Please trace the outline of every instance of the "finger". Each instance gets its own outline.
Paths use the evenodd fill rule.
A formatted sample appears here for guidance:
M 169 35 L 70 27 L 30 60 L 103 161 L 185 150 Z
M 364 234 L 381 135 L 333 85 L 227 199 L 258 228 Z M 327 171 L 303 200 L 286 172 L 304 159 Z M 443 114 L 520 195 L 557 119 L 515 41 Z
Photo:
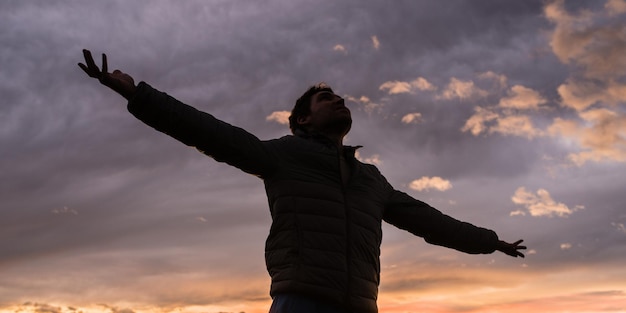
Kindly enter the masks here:
M 88 68 L 87 66 L 81 63 L 78 63 L 78 65 L 89 77 L 96 78 L 100 76 L 98 71 L 93 69 Z
M 102 56 L 102 71 L 103 73 L 107 73 L 108 71 L 108 67 L 106 54 L 103 53 Z
M 90 71 L 99 72 L 99 68 L 98 67 L 95 63 L 92 56 L 90 51 L 86 49 L 83 49 L 84 59 L 85 57 L 86 64 Z
M 78 65 L 83 71 L 89 75 L 90 73 L 86 65 L 82 64 L 83 63 L 78 63 Z
M 521 239 L 517 241 L 512 244 L 516 246 L 523 242 L 523 240 Z

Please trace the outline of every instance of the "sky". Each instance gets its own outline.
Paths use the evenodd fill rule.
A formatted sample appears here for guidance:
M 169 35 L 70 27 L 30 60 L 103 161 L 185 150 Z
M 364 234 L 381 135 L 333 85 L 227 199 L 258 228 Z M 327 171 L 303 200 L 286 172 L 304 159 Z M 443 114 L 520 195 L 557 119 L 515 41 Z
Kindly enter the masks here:
M 512 258 L 503 254 L 471 255 L 425 243 L 422 239 L 385 224 L 381 256 L 382 268 L 379 301 L 380 313 L 523 312 L 626 312 L 626 59 L 626 0 L 463 0 L 329 1 L 277 0 L 137 1 L 5 0 L 0 3 L 0 239 L 0 313 L 17 313 L 267 312 L 271 301 L 263 251 L 271 220 L 261 180 L 220 163 L 144 125 L 128 113 L 124 99 L 81 72 L 82 48 L 90 49 L 99 65 L 101 53 L 107 53 L 110 69 L 118 69 L 224 121 L 243 128 L 265 140 L 290 134 L 285 120 L 296 99 L 311 85 L 324 81 L 345 99 L 355 122 L 344 143 L 361 146 L 359 160 L 376 165 L 394 187 L 458 219 L 495 230 L 503 241 L 525 240 L 526 258 Z

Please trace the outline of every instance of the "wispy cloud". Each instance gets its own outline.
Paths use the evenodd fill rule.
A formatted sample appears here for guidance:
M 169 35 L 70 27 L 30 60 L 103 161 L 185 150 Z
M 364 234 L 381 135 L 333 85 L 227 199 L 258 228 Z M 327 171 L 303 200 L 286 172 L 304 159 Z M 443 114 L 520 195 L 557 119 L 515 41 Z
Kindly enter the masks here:
M 626 234 L 626 227 L 624 223 L 611 222 L 611 225 L 619 232 Z
M 479 79 L 488 80 L 492 80 L 495 82 L 495 86 L 499 89 L 503 89 L 507 87 L 508 83 L 508 80 L 506 76 L 502 74 L 498 74 L 492 71 L 488 71 L 486 72 L 480 73 L 478 76 Z
M 62 208 L 53 209 L 52 212 L 52 213 L 57 214 L 67 214 L 78 215 L 78 211 L 71 209 L 66 206 Z
M 346 94 L 345 98 L 346 100 L 354 102 L 359 104 L 363 106 L 364 111 L 369 114 L 380 111 L 382 108 L 382 104 L 380 103 L 372 102 L 370 98 L 365 96 L 361 96 L 357 98 Z
M 469 99 L 475 97 L 481 98 L 487 96 L 488 92 L 476 86 L 474 82 L 470 80 L 462 80 L 455 77 L 452 77 L 447 85 L 442 92 L 437 98 L 446 100 L 457 99 L 462 99 L 460 100 Z

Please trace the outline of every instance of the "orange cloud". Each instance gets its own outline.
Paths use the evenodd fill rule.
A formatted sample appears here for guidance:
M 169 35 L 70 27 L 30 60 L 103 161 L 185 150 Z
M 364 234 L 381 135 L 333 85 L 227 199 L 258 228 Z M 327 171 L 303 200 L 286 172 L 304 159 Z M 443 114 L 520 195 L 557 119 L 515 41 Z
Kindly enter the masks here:
M 345 54 L 347 54 L 347 49 L 345 48 L 346 47 L 340 44 L 338 44 L 333 47 L 333 49 L 334 51 L 341 52 Z
M 414 112 L 416 113 L 409 113 L 403 116 L 401 120 L 402 123 L 408 124 L 415 123 L 419 123 L 422 119 L 422 114 L 418 112 Z
M 622 0 L 612 0 L 605 2 L 604 11 L 581 11 L 573 14 L 566 11 L 563 0 L 558 0 L 546 6 L 544 12 L 546 17 L 556 25 L 550 43 L 553 51 L 562 63 L 573 65 L 578 70 L 563 84 L 557 87 L 563 106 L 575 110 L 579 119 L 568 119 L 556 118 L 548 130 L 551 135 L 575 143 L 579 151 L 570 153 L 569 158 L 574 164 L 581 166 L 589 161 L 599 162 L 608 161 L 626 162 L 626 112 L 615 108 L 626 103 L 626 84 L 624 79 L 626 75 L 626 34 L 623 22 L 623 15 L 626 11 L 626 3 Z
M 539 109 L 540 105 L 545 103 L 548 101 L 544 98 L 536 91 L 521 85 L 513 85 L 510 90 L 507 97 L 500 98 L 499 106 L 503 108 L 515 109 L 522 110 L 535 110 Z
M 399 81 L 388 81 L 380 85 L 379 90 L 388 90 L 388 93 L 391 94 L 412 93 L 416 90 L 423 91 L 430 91 L 436 89 L 436 87 L 423 77 L 419 77 L 414 80 L 409 82 Z
M 371 37 L 372 41 L 372 42 L 374 49 L 378 50 L 380 46 L 380 43 L 378 38 L 375 35 Z
M 280 124 L 286 125 L 290 124 L 288 119 L 290 115 L 290 111 L 275 111 L 266 117 L 266 121 L 272 121 L 276 122 Z
M 580 113 L 579 115 L 582 121 L 570 120 L 556 118 L 548 130 L 551 135 L 569 139 L 575 143 L 583 151 L 574 152 L 569 155 L 569 159 L 576 165 L 581 166 L 588 161 L 594 161 L 598 162 L 608 160 L 626 162 L 626 115 L 607 109 L 592 109 Z
M 364 163 L 367 163 L 377 165 L 377 166 L 382 165 L 383 162 L 378 154 L 374 154 L 369 157 L 365 158 L 360 155 L 359 151 L 356 151 L 355 156 L 358 160 Z
M 414 190 L 421 191 L 435 189 L 441 191 L 449 190 L 453 187 L 449 180 L 446 180 L 438 176 L 430 177 L 423 176 L 422 178 L 413 181 L 409 184 L 409 188 Z
M 515 85 L 509 91 L 506 97 L 501 98 L 497 106 L 485 107 L 475 107 L 475 112 L 466 122 L 461 131 L 465 132 L 469 131 L 472 135 L 477 136 L 482 133 L 496 133 L 506 135 L 525 137 L 529 139 L 544 135 L 544 131 L 535 127 L 533 122 L 530 116 L 518 112 L 524 110 L 530 110 L 535 111 L 541 108 L 541 105 L 547 102 L 539 93 L 529 88 L 519 85 Z

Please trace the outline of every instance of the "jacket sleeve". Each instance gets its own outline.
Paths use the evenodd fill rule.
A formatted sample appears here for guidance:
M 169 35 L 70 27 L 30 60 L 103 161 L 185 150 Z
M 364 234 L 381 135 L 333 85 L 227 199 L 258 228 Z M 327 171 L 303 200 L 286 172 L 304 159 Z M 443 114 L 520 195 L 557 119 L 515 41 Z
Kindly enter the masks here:
M 128 111 L 146 124 L 178 140 L 187 145 L 195 148 L 218 161 L 234 166 L 248 173 L 261 177 L 268 175 L 273 169 L 276 163 L 273 155 L 263 142 L 249 132 L 219 120 L 207 113 L 203 112 L 183 103 L 168 95 L 153 88 L 145 82 L 139 82 L 135 96 L 128 103 Z
M 437 245 L 455 249 L 466 253 L 475 254 L 486 254 L 494 252 L 497 244 L 499 240 L 497 234 L 491 230 L 475 226 L 469 223 L 460 221 L 442 213 L 438 210 L 423 202 L 415 199 L 405 193 L 396 190 L 392 190 L 383 218 L 387 222 L 399 228 L 410 232 L 415 235 L 423 237 L 426 242 Z

